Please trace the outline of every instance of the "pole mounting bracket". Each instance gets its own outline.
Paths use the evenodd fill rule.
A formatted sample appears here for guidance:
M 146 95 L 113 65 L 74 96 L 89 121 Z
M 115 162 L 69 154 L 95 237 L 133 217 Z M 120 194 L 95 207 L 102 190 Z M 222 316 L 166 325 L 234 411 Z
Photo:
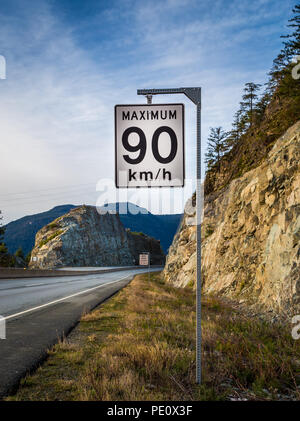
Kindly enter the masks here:
M 184 88 L 180 88 L 158 89 L 138 89 L 137 92 L 138 95 L 142 95 L 149 96 L 147 95 L 169 94 L 185 94 L 195 105 L 200 106 L 201 106 L 201 88 L 199 87 L 182 87 Z

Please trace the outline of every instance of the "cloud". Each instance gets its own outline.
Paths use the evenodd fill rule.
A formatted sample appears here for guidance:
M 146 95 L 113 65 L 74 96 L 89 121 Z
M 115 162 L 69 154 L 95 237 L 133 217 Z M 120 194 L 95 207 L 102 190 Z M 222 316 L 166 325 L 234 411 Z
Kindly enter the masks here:
M 266 0 L 201 2 L 197 0 L 139 1 L 131 0 L 117 1 L 109 6 L 98 8 L 91 2 L 95 10 L 83 16 L 78 9 L 77 18 L 70 19 L 62 7 L 65 2 L 32 1 L 13 0 L 0 15 L 0 39 L 4 40 L 1 52 L 7 60 L 7 80 L 0 80 L 0 115 L 1 139 L 0 172 L 1 180 L 0 205 L 7 220 L 44 209 L 63 202 L 95 203 L 97 196 L 94 190 L 99 178 L 114 177 L 114 133 L 113 106 L 117 103 L 142 103 L 144 99 L 136 96 L 136 88 L 160 87 L 203 86 L 203 147 L 210 127 L 222 125 L 229 130 L 232 117 L 240 99 L 242 85 L 249 81 L 262 82 L 280 43 L 279 37 L 290 10 L 285 2 Z M 193 105 L 183 97 L 162 96 L 155 98 L 155 102 L 184 101 L 186 105 L 187 175 L 192 176 L 195 170 L 195 115 Z M 25 200 L 26 196 L 8 196 L 15 192 L 51 189 L 61 192 L 55 197 L 54 190 L 48 200 Z M 90 183 L 90 190 L 83 188 L 74 193 L 72 189 L 59 190 L 64 186 L 86 183 Z M 71 2 L 71 8 L 77 7 Z

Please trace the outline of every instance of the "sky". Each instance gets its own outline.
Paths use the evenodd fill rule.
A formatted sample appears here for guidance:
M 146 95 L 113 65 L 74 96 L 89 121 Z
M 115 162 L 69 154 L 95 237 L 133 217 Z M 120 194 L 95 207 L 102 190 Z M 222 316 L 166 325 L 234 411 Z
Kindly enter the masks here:
M 186 173 L 188 187 L 167 192 L 163 189 L 138 189 L 122 190 L 119 197 L 113 186 L 106 195 L 105 189 L 114 183 L 114 104 L 142 104 L 146 102 L 144 97 L 135 95 L 138 88 L 171 88 L 200 86 L 202 90 L 202 161 L 210 127 L 222 126 L 226 130 L 230 129 L 233 115 L 239 106 L 243 87 L 246 82 L 265 83 L 267 74 L 283 43 L 279 36 L 287 33 L 286 25 L 296 0 L 218 0 L 214 1 L 190 0 L 115 0 L 105 1 L 85 0 L 0 0 L 0 53 L 6 60 L 6 79 L 0 79 L 0 204 L 4 224 L 19 217 L 47 210 L 57 205 L 66 203 L 100 205 L 106 200 L 130 201 L 146 207 L 154 213 L 172 213 L 181 212 L 185 201 L 194 189 L 196 150 L 196 131 L 195 106 L 183 95 L 155 96 L 152 103 L 181 102 L 185 103 Z M 172 205 L 169 210 L 168 194 L 172 196 Z

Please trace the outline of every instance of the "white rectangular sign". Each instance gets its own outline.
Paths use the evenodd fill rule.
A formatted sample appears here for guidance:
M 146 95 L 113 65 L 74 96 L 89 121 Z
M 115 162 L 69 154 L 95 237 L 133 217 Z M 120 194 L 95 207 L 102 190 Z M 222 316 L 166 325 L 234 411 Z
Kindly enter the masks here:
M 6 319 L 2 316 L 0 316 L 0 339 L 6 339 Z
M 139 265 L 148 266 L 149 264 L 149 254 L 145 254 L 147 253 L 143 254 L 140 254 L 139 257 Z
M 120 188 L 153 187 L 184 187 L 184 104 L 158 104 L 142 105 L 115 105 L 115 175 L 116 187 Z

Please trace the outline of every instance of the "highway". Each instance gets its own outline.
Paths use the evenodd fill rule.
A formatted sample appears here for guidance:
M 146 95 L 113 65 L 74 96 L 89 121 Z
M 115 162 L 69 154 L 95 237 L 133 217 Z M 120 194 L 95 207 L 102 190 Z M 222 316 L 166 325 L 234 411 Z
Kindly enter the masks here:
M 45 357 L 48 349 L 56 343 L 63 335 L 67 335 L 79 320 L 83 313 L 92 309 L 123 287 L 138 273 L 148 272 L 148 269 L 120 269 L 120 271 L 114 272 L 58 277 L 24 278 L 14 279 L 0 279 L 0 315 L 6 319 L 6 339 L 0 339 L 0 398 L 11 392 L 16 388 L 21 378 L 29 371 L 36 367 Z M 151 271 L 162 270 L 153 267 Z

